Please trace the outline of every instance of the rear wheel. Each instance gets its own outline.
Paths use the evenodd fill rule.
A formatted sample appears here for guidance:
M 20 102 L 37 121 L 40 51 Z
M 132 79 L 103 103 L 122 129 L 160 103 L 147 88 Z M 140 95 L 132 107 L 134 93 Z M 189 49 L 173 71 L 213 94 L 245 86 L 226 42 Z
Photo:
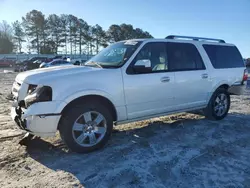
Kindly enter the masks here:
M 59 131 L 62 138 L 70 150 L 81 153 L 85 153 L 93 151 L 98 149 L 102 147 L 106 144 L 110 137 L 112 132 L 113 126 L 113 121 L 112 116 L 109 110 L 102 105 L 95 102 L 89 102 L 84 104 L 71 107 L 63 116 L 60 121 Z
M 218 88 L 213 94 L 209 102 L 208 106 L 204 109 L 204 113 L 207 118 L 213 120 L 220 120 L 226 117 L 230 108 L 230 96 L 226 89 L 222 88 Z

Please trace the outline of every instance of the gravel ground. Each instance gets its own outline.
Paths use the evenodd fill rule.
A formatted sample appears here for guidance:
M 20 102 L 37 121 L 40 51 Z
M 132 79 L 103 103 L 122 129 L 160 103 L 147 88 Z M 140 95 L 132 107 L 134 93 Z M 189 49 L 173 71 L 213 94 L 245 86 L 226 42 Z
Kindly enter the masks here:
M 0 187 L 96 187 L 194 187 L 250 187 L 250 96 L 232 96 L 232 105 L 229 116 L 221 121 L 208 121 L 202 116 L 190 114 L 178 114 L 120 126 L 115 128 L 112 138 L 106 147 L 99 151 L 88 154 L 78 154 L 69 152 L 58 136 L 48 139 L 41 139 L 37 138 L 31 141 L 27 147 L 17 144 L 23 135 L 22 131 L 18 130 L 10 118 L 10 104 L 5 98 L 11 89 L 16 73 L 0 74 L 0 179 Z

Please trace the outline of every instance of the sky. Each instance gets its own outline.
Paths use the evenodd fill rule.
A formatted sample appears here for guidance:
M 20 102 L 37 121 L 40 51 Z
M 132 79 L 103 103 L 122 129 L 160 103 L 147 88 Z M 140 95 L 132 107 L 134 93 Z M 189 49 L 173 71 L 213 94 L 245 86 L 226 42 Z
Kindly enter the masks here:
M 108 29 L 109 25 L 127 23 L 147 31 L 156 38 L 164 38 L 168 35 L 174 34 L 179 35 L 207 37 L 224 39 L 226 42 L 235 44 L 239 49 L 244 57 L 250 57 L 250 0 L 0 0 L 0 21 L 5 20 L 10 23 L 16 20 L 21 20 L 21 17 L 26 15 L 26 13 L 34 9 L 41 11 L 47 16 L 52 13 L 59 14 L 72 14 L 85 20 L 88 24 L 93 25 L 97 24 L 101 25 L 104 29 Z

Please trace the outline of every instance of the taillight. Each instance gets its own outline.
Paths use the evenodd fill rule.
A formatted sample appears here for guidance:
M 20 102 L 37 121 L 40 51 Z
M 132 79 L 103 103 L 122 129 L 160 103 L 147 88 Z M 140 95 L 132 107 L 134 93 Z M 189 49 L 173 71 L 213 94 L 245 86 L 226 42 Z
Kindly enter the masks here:
M 243 80 L 243 82 L 248 80 L 248 72 L 246 68 L 244 71 Z

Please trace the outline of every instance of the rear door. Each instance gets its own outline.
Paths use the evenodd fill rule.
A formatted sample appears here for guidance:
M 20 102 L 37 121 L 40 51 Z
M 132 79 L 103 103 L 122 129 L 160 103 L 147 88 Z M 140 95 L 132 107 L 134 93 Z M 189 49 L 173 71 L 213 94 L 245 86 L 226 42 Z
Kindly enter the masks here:
M 209 73 L 206 68 L 203 61 L 197 48 L 193 43 L 168 42 L 167 47 L 169 66 L 170 71 L 175 72 L 175 81 L 176 85 L 175 90 L 175 94 L 176 108 L 180 110 L 180 109 L 184 109 L 196 107 L 203 106 L 207 103 L 208 98 L 212 85 L 211 81 L 209 78 Z

